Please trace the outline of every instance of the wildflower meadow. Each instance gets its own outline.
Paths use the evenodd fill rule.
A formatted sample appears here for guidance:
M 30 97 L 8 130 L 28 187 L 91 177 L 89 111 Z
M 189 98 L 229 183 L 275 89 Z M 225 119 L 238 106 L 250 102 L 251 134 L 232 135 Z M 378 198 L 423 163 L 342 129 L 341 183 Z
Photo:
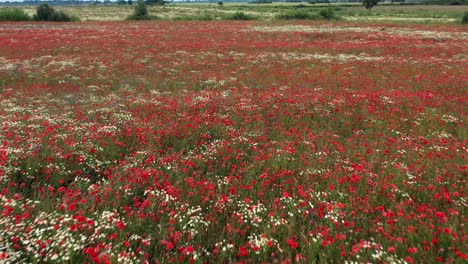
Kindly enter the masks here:
M 384 22 L 264 21 L 122 21 L 69 23 L 51 22 L 1 22 L 0 30 L 0 263 L 468 263 L 467 165 L 468 35 L 465 26 L 452 24 L 408 24 Z

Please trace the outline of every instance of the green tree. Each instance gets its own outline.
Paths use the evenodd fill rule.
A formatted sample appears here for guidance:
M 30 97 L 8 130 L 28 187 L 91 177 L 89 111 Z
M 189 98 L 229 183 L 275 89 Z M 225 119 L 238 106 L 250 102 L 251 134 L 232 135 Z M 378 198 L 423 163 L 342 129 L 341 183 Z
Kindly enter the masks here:
M 57 11 L 46 3 L 39 5 L 36 10 L 36 14 L 33 17 L 34 20 L 39 21 L 47 21 L 64 22 L 75 21 L 79 21 L 79 18 L 74 16 L 70 16 L 62 11 Z
M 468 24 L 468 11 L 465 11 L 463 17 L 462 15 L 461 23 L 464 24 Z
M 146 5 L 144 1 L 140 0 L 139 0 L 136 5 L 134 11 L 134 15 L 138 17 L 144 17 L 148 16 L 148 13 Z
M 367 10 L 368 9 L 371 10 L 372 8 L 373 7 L 377 5 L 378 1 L 379 0 L 363 0 L 363 4 Z
M 49 21 L 54 13 L 55 11 L 53 8 L 46 3 L 39 5 L 36 10 L 36 13 L 33 18 L 37 21 Z
M 134 13 L 126 19 L 129 20 L 149 20 L 151 19 L 148 14 L 147 7 L 144 1 L 142 0 L 138 0 L 134 8 Z

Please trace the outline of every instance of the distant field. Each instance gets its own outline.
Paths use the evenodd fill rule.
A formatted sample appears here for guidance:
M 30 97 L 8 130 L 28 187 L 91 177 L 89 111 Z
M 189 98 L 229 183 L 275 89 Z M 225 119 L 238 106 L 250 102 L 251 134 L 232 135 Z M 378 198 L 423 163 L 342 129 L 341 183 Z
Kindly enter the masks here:
M 453 22 L 460 19 L 463 13 L 468 10 L 468 6 L 397 6 L 383 5 L 377 6 L 370 12 L 359 4 L 351 4 L 348 6 L 340 6 L 336 4 L 330 5 L 311 5 L 304 2 L 302 3 L 249 4 L 245 3 L 227 3 L 221 7 L 216 4 L 210 4 L 206 3 L 198 4 L 177 4 L 162 6 L 149 6 L 149 11 L 151 15 L 155 15 L 162 19 L 180 19 L 185 20 L 196 19 L 206 15 L 210 16 L 214 19 L 219 19 L 225 15 L 240 11 L 253 16 L 258 19 L 263 20 L 271 20 L 278 14 L 285 12 L 297 10 L 308 12 L 312 12 L 327 7 L 333 7 L 338 15 L 347 20 L 364 20 L 375 21 L 384 20 L 393 21 L 436 22 Z M 132 6 L 119 6 L 115 5 L 109 6 L 77 5 L 79 6 L 61 6 L 56 8 L 77 16 L 84 21 L 114 21 L 123 20 L 134 11 Z M 30 14 L 34 14 L 36 10 L 34 6 L 21 7 Z

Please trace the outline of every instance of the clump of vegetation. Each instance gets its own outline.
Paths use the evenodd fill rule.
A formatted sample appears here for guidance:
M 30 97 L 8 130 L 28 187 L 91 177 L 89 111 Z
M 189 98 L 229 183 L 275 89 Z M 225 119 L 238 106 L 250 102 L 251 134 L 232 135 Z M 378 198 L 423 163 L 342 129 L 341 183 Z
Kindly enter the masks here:
M 465 11 L 464 15 L 462 16 L 461 23 L 464 24 L 468 24 L 468 11 Z
M 31 20 L 30 16 L 22 10 L 21 9 L 13 8 L 8 8 L 4 9 L 1 9 L 0 12 L 0 21 L 27 21 Z
M 146 4 L 151 5 L 164 5 L 165 3 L 165 1 L 163 0 L 146 0 Z
M 256 20 L 257 18 L 253 16 L 246 14 L 247 13 L 236 11 L 234 14 L 226 16 L 225 19 L 230 20 Z
M 336 19 L 340 18 L 336 15 L 334 8 L 324 8 L 326 9 L 321 9 L 318 13 L 314 12 L 299 10 L 292 10 L 282 13 L 278 14 L 275 18 L 277 19 L 284 20 L 318 20 L 322 19 L 329 20 Z
M 39 5 L 36 10 L 36 14 L 32 18 L 36 21 L 47 21 L 62 22 L 79 21 L 79 17 L 71 16 L 67 14 L 62 11 L 58 11 L 56 10 L 52 7 L 45 3 L 40 5 Z
M 377 5 L 378 1 L 379 0 L 363 0 L 362 2 L 365 8 L 371 10 L 372 10 L 373 7 Z
M 147 7 L 144 1 L 143 0 L 139 0 L 135 6 L 134 9 L 134 13 L 128 17 L 127 16 L 127 20 L 151 20 L 151 18 L 148 14 Z
M 317 14 L 300 10 L 292 10 L 282 13 L 278 14 L 276 17 L 276 19 L 285 20 L 312 20 L 319 19 L 319 17 L 317 15 Z
M 320 17 L 327 20 L 335 19 L 338 17 L 335 14 L 335 13 L 334 9 L 330 8 L 325 8 L 327 9 L 321 9 L 319 12 Z
M 460 0 L 452 0 L 448 3 L 451 5 L 463 5 L 467 4 L 466 1 Z
M 251 0 L 253 1 L 249 1 L 248 4 L 270 4 L 274 1 L 270 0 Z

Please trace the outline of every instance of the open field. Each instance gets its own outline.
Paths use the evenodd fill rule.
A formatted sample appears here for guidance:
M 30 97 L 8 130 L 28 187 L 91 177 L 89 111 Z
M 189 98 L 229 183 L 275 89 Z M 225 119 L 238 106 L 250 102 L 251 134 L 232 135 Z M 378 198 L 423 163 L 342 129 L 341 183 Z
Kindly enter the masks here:
M 344 20 L 377 21 L 388 21 L 436 23 L 452 23 L 460 20 L 464 12 L 468 11 L 468 6 L 410 6 L 388 5 L 379 5 L 373 8 L 372 12 L 367 11 L 361 4 L 350 4 L 346 6 L 335 4 L 319 4 L 311 5 L 306 2 L 302 3 L 249 4 L 245 3 L 227 3 L 220 7 L 216 4 L 179 4 L 160 6 L 148 6 L 149 13 L 162 19 L 177 20 L 195 20 L 210 17 L 214 20 L 221 19 L 225 16 L 240 11 L 253 16 L 257 19 L 262 20 L 272 20 L 276 15 L 290 11 L 316 12 L 321 9 L 331 7 L 335 9 L 337 14 Z M 76 6 L 59 6 L 57 8 L 80 18 L 84 21 L 116 21 L 123 20 L 133 12 L 133 7 L 126 5 L 122 6 L 116 5 L 108 6 L 78 5 Z M 35 6 L 21 6 L 19 7 L 31 15 L 37 11 Z
M 152 21 L 142 22 L 32 23 L 0 23 L 0 253 L 0 263 L 233 263 L 352 263 L 464 263 L 468 258 L 467 205 L 467 140 L 468 34 L 465 27 L 454 25 L 406 25 L 385 23 L 317 22 L 235 22 L 231 21 L 191 22 Z

